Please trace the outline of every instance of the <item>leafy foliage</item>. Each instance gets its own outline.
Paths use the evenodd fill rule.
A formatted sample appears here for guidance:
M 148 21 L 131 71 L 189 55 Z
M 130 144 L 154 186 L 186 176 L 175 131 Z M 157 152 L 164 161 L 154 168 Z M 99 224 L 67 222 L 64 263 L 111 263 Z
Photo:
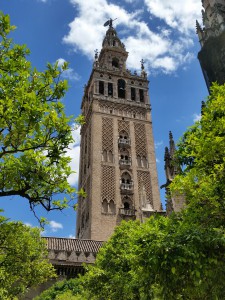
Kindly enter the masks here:
M 224 299 L 225 263 L 225 234 L 224 230 L 225 196 L 225 160 L 224 156 L 225 142 L 225 86 L 214 85 L 203 110 L 202 119 L 189 129 L 185 133 L 178 146 L 176 159 L 183 165 L 183 172 L 175 178 L 170 187 L 171 193 L 177 193 L 185 195 L 187 202 L 185 209 L 181 212 L 167 217 L 154 216 L 144 223 L 132 222 L 123 223 L 117 227 L 113 236 L 103 247 L 98 254 L 95 266 L 87 266 L 88 271 L 83 279 L 83 285 L 88 294 L 88 299 L 98 300 L 103 299 L 145 300 L 150 299 L 167 300 L 180 299 L 201 300 Z
M 74 300 L 84 300 L 84 298 L 80 298 L 79 294 L 81 294 L 83 290 L 79 279 L 77 278 L 75 279 L 66 280 L 58 282 L 45 291 L 39 296 L 34 299 L 37 300 L 65 300 L 69 299 Z
M 56 63 L 55 65 L 48 64 L 46 71 L 40 72 L 31 68 L 31 64 L 26 58 L 30 51 L 25 46 L 14 44 L 12 40 L 7 37 L 13 28 L 10 24 L 9 16 L 0 12 L 0 196 L 8 196 L 17 195 L 28 199 L 32 210 L 39 204 L 49 211 L 53 209 L 62 209 L 67 206 L 68 202 L 67 198 L 58 199 L 58 195 L 63 193 L 69 195 L 70 199 L 74 196 L 75 189 L 71 188 L 67 180 L 69 175 L 73 172 L 69 166 L 70 159 L 66 154 L 69 144 L 73 141 L 71 131 L 70 123 L 72 119 L 66 116 L 64 112 L 64 106 L 61 101 L 68 87 L 66 81 L 60 79 L 60 74 L 68 67 L 66 62 L 60 71 Z M 82 117 L 78 117 L 77 122 L 82 122 Z
M 54 269 L 51 264 L 48 263 L 47 256 L 47 250 L 45 242 L 40 235 L 40 230 L 37 228 L 31 228 L 19 222 L 8 222 L 4 217 L 0 216 L 0 299 L 4 300 L 13 299 L 18 295 L 24 293 L 26 289 L 31 287 L 36 286 L 50 278 L 55 276 Z
M 180 193 L 185 195 L 191 211 L 192 222 L 200 222 L 205 226 L 213 226 L 215 227 L 224 226 L 225 220 L 225 160 L 224 156 L 225 152 L 225 86 L 219 86 L 214 83 L 209 97 L 203 108 L 201 121 L 195 123 L 183 136 L 178 146 L 176 155 L 179 163 L 184 166 L 184 171 L 180 175 L 176 176 L 170 187 L 172 193 Z M 196 211 L 195 221 L 193 219 Z

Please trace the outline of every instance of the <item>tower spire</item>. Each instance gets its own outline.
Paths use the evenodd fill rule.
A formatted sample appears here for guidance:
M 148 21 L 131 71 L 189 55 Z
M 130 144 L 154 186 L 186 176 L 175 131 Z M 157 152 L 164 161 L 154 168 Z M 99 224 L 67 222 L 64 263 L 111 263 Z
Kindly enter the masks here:
M 173 135 L 171 131 L 169 131 L 169 139 L 170 151 L 170 155 L 172 159 L 174 157 L 175 149 L 176 151 L 175 147 L 175 143 L 173 137 Z

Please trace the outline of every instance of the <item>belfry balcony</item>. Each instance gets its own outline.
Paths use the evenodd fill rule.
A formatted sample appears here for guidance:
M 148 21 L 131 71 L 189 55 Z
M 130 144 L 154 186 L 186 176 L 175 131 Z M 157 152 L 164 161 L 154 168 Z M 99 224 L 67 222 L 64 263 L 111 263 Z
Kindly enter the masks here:
M 120 188 L 122 194 L 133 194 L 133 183 L 121 183 Z
M 131 217 L 135 216 L 135 209 L 120 208 L 119 210 L 119 214 L 122 216 L 131 216 Z
M 120 138 L 119 137 L 118 142 L 119 147 L 124 147 L 122 148 L 129 147 L 130 147 L 130 139 L 128 138 Z
M 131 166 L 131 158 L 127 158 L 129 159 L 120 159 L 119 162 L 120 168 L 123 169 L 130 168 Z

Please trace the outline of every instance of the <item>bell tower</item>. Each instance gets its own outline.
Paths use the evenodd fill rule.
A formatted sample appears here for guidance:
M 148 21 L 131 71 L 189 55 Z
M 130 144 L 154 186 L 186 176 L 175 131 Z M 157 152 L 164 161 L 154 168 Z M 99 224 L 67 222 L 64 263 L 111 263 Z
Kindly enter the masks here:
M 159 193 L 153 135 L 152 130 L 151 109 L 148 92 L 148 81 L 143 60 L 141 62 L 141 74 L 133 73 L 125 68 L 128 55 L 124 45 L 119 38 L 110 19 L 107 23 L 109 26 L 102 44 L 102 48 L 99 55 L 96 49 L 92 72 L 85 88 L 81 106 L 82 113 L 85 117 L 85 123 L 81 129 L 81 149 L 79 179 L 79 188 L 83 188 L 86 193 L 86 197 L 80 197 L 78 201 L 77 220 L 77 237 L 82 239 L 107 240 L 111 235 L 115 227 L 123 220 L 133 220 L 138 219 L 142 220 L 154 213 L 161 210 L 161 205 Z
M 201 49 L 198 54 L 198 58 L 200 62 L 201 66 L 208 90 L 213 82 L 217 81 L 220 85 L 225 83 L 225 0 L 202 0 L 203 9 L 202 12 L 203 29 L 200 25 L 196 20 L 196 28 L 200 43 Z

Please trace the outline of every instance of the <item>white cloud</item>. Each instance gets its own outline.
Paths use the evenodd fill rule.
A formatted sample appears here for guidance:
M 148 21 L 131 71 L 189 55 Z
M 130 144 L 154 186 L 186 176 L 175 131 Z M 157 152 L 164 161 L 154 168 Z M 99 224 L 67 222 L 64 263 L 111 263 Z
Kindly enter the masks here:
M 68 238 L 73 239 L 75 239 L 75 235 L 71 234 L 70 234 Z
M 155 141 L 154 146 L 155 144 L 155 149 L 156 149 L 163 145 L 163 141 Z
M 63 71 L 62 73 L 62 77 L 70 80 L 76 81 L 80 80 L 80 78 L 79 74 L 76 73 L 72 68 L 68 68 L 68 69 Z M 58 66 L 61 70 L 63 65 L 66 61 L 66 60 L 62 58 L 59 58 L 58 60 L 57 58 Z
M 202 5 L 200 0 L 187 0 L 183 1 L 179 0 L 145 0 L 145 4 L 146 4 L 150 13 L 155 16 L 165 21 L 166 24 L 173 28 L 178 30 L 183 33 L 188 33 L 195 30 L 195 19 L 201 19 L 201 13 Z
M 76 173 L 72 173 L 68 179 L 68 182 L 72 185 L 76 185 L 78 182 L 79 165 L 80 149 L 80 128 L 77 128 L 75 124 L 72 126 L 73 132 L 72 130 L 72 134 L 74 141 L 74 142 L 69 145 L 69 149 L 67 150 L 67 154 L 71 159 L 70 165 L 71 169 Z
M 120 37 L 123 35 L 122 41 L 125 45 L 129 55 L 127 63 L 127 67 L 135 70 L 140 70 L 140 61 L 143 57 L 145 61 L 146 70 L 153 73 L 157 72 L 170 73 L 175 72 L 179 67 L 184 66 L 190 62 L 194 57 L 190 49 L 194 45 L 190 35 L 190 30 L 194 35 L 195 23 L 195 19 L 200 17 L 201 11 L 201 3 L 195 4 L 196 0 L 177 1 L 159 0 L 145 0 L 146 6 L 141 10 L 137 10 L 132 13 L 126 11 L 123 7 L 107 2 L 107 0 L 94 0 L 90 1 L 76 0 L 70 0 L 71 4 L 75 7 L 78 13 L 74 20 L 69 25 L 70 30 L 67 35 L 63 37 L 64 42 L 72 46 L 74 51 L 80 51 L 90 59 L 93 60 L 95 49 L 101 49 L 102 42 L 107 28 L 102 26 L 108 18 L 117 19 L 114 23 L 114 27 L 119 26 L 118 33 Z M 162 19 L 166 22 L 165 26 L 154 31 L 144 22 L 140 20 L 146 8 L 151 9 L 151 13 Z M 131 2 L 130 0 L 125 0 Z
M 193 117 L 193 122 L 196 122 L 201 120 L 201 114 L 194 113 L 192 117 Z
M 23 224 L 29 227 L 32 227 L 32 224 L 28 222 L 26 222 Z
M 60 229 L 63 229 L 63 225 L 62 224 L 52 220 L 53 221 L 49 221 L 49 227 L 51 228 L 52 232 L 56 232 Z
M 156 159 L 156 163 L 160 163 L 160 161 L 157 157 Z

